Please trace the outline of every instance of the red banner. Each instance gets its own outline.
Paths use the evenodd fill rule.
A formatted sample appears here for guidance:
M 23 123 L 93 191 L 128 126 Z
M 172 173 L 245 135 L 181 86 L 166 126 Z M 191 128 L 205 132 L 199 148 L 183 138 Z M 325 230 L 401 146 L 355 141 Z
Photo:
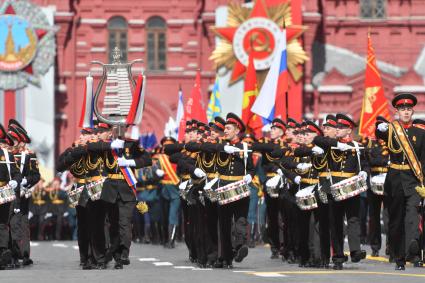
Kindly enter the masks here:
M 375 126 L 375 121 L 377 116 L 380 115 L 389 120 L 390 118 L 387 99 L 384 94 L 383 86 L 378 68 L 376 62 L 375 52 L 372 45 L 372 41 L 368 33 L 367 62 L 365 73 L 365 91 L 363 100 L 362 111 L 360 119 L 359 131 L 359 135 L 366 136 L 374 136 Z

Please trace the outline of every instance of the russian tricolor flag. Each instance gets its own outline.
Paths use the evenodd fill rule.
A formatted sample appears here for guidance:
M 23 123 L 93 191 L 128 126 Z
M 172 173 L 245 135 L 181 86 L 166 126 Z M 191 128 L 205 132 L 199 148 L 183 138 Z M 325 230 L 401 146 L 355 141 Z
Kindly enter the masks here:
M 286 101 L 285 97 L 288 90 L 288 75 L 287 62 L 286 39 L 286 30 L 283 28 L 279 41 L 272 63 L 266 78 L 258 96 L 253 105 L 251 111 L 271 122 L 276 117 L 286 118 Z

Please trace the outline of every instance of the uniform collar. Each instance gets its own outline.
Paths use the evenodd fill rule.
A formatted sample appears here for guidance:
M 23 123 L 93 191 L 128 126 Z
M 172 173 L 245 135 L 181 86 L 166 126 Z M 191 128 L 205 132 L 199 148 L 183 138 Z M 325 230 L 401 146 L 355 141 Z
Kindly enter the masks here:
M 412 126 L 412 122 L 406 123 L 408 124 L 401 122 L 401 126 L 402 125 L 404 129 L 408 129 Z
M 353 138 L 351 137 L 346 137 L 344 138 L 340 138 L 339 141 L 345 143 L 352 142 L 353 140 Z
M 230 144 L 234 145 L 240 142 L 239 138 L 237 137 L 236 136 L 233 140 L 229 141 L 230 143 Z

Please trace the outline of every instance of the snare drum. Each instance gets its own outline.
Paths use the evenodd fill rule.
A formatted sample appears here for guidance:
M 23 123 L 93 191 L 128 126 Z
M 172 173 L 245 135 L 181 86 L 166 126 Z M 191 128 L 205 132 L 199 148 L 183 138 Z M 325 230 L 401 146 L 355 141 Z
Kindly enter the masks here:
M 328 203 L 328 199 L 327 194 L 322 187 L 319 186 L 317 192 L 318 197 L 323 204 L 327 204 Z
M 342 201 L 347 199 L 358 195 L 363 192 L 367 191 L 367 187 L 366 180 L 361 177 L 362 176 L 357 175 L 350 178 L 341 181 L 332 185 L 331 184 L 330 190 L 331 188 L 331 193 L 335 201 Z
M 13 188 L 11 186 L 7 185 L 0 187 L 0 204 L 3 204 L 11 202 L 15 200 L 16 198 L 15 192 Z
M 278 198 L 279 196 L 279 190 L 281 186 L 281 176 L 277 175 L 268 180 L 266 183 L 266 190 L 268 195 L 272 198 Z
M 181 182 L 179 185 L 179 191 L 180 195 L 183 200 L 187 200 L 187 198 L 191 185 L 189 181 L 190 180 L 188 180 Z
M 79 186 L 78 188 L 76 184 L 68 191 L 68 196 L 71 208 L 72 207 L 76 207 L 79 201 L 81 195 L 84 189 L 84 185 Z
M 90 198 L 93 201 L 99 200 L 101 195 L 102 190 L 104 181 L 105 181 L 105 178 L 100 178 L 99 180 L 91 182 L 86 184 L 87 191 Z
M 371 178 L 371 189 L 374 194 L 379 195 L 384 195 L 384 185 L 386 177 L 386 173 L 382 173 Z
M 240 180 L 242 181 L 235 182 L 219 188 L 218 187 L 216 191 L 219 205 L 225 205 L 239 200 L 250 196 L 250 191 L 249 187 L 244 180 Z
M 204 187 L 204 193 L 207 198 L 213 203 L 218 201 L 218 197 L 216 191 L 211 188 L 216 184 L 216 183 L 219 179 L 217 177 L 208 182 L 206 184 Z
M 317 185 L 313 185 L 305 188 L 297 192 L 295 196 L 296 198 L 296 202 L 298 206 L 301 210 L 310 210 L 315 209 L 319 206 L 318 205 L 316 198 L 314 194 L 314 190 L 316 186 Z

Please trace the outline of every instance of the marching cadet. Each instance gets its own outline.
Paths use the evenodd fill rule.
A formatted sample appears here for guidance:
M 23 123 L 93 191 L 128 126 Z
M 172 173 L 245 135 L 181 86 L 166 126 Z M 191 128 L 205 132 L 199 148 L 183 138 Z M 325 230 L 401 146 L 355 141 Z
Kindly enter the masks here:
M 319 226 L 320 239 L 321 257 L 321 267 L 325 268 L 329 268 L 330 258 L 330 246 L 331 242 L 330 237 L 331 233 L 330 230 L 330 223 L 329 219 L 333 218 L 330 205 L 329 204 L 332 200 L 331 191 L 330 193 L 331 179 L 328 161 L 328 157 L 330 154 L 330 149 L 324 150 L 317 146 L 316 151 L 315 161 L 313 165 L 319 172 L 319 186 L 317 190 L 318 194 Z M 326 116 L 323 124 L 322 125 L 323 136 L 335 139 L 336 137 L 336 131 L 337 121 L 335 115 L 330 114 Z M 322 154 L 319 153 L 323 150 Z
M 215 144 L 211 143 L 204 143 L 201 147 L 202 151 L 213 153 L 217 153 L 217 169 L 220 180 L 220 186 L 224 186 L 239 181 L 243 180 L 246 185 L 251 183 L 254 173 L 251 150 L 244 147 L 240 140 L 240 135 L 245 132 L 245 126 L 241 119 L 233 113 L 229 113 L 226 118 L 224 134 L 224 140 L 220 143 Z M 249 205 L 249 198 L 245 197 L 238 200 L 225 204 L 219 206 L 218 211 L 221 245 L 222 249 L 223 267 L 229 269 L 233 268 L 233 260 L 240 262 L 248 255 L 247 236 L 247 217 Z M 231 234 L 232 218 L 235 222 L 234 237 L 234 249 L 232 246 L 232 232 Z
M 0 127 L 0 190 L 12 190 L 11 195 L 14 193 L 15 197 L 18 201 L 15 202 L 3 199 L 4 203 L 0 204 L 0 270 L 5 269 L 6 266 L 12 258 L 12 252 L 8 249 L 9 241 L 9 218 L 12 213 L 18 213 L 20 205 L 19 203 L 20 193 L 19 185 L 22 179 L 22 177 L 16 164 L 13 154 L 9 151 L 9 147 L 13 146 L 13 141 L 1 124 Z
M 290 150 L 283 139 L 287 126 L 281 119 L 277 118 L 272 121 L 271 134 L 271 140 L 267 142 L 255 143 L 253 146 L 253 150 L 262 153 L 262 165 L 268 179 L 283 173 L 279 166 L 278 162 L 281 158 L 279 157 L 284 155 Z M 283 204 L 278 195 L 270 195 L 269 191 L 266 189 L 264 190 L 267 214 L 267 232 L 272 254 L 270 258 L 275 259 L 279 257 L 279 250 L 281 245 L 280 241 L 279 224 L 279 213 L 281 213 L 281 218 L 285 220 L 285 215 L 283 211 Z M 286 228 L 286 222 L 282 225 Z M 277 150 L 281 150 L 283 152 L 277 152 Z
M 370 173 L 371 171 L 370 180 L 372 189 L 367 191 L 367 195 L 369 204 L 369 241 L 372 251 L 371 257 L 378 257 L 382 242 L 381 231 L 381 208 L 384 201 L 383 188 L 384 183 L 380 184 L 374 184 L 374 176 L 382 176 L 388 172 L 389 152 L 384 140 L 377 138 L 371 142 L 367 152 L 368 154 L 368 160 L 371 168 Z M 379 115 L 376 119 L 376 126 L 383 122 L 386 123 L 390 123 L 383 117 Z M 377 185 L 383 189 L 378 191 L 373 188 Z M 384 202 L 384 208 L 386 208 L 386 204 Z M 379 179 L 383 181 L 385 179 L 381 178 Z M 387 241 L 388 243 L 388 236 Z
M 248 224 L 248 239 L 249 237 L 248 244 L 249 248 L 255 248 L 256 243 L 255 242 L 256 233 L 257 225 L 257 215 L 259 199 L 259 195 L 262 191 L 262 185 L 260 179 L 261 153 L 257 152 L 253 152 L 252 155 L 254 170 L 255 174 L 252 182 L 248 185 L 250 189 L 250 200 L 248 214 L 247 218 Z M 248 144 L 251 148 L 257 141 L 254 135 L 250 134 L 245 134 L 242 139 L 242 141 Z
M 322 130 L 313 121 L 306 121 L 302 131 L 304 132 L 303 142 L 299 147 L 295 149 L 294 154 L 295 158 L 302 162 L 310 163 L 312 167 L 302 170 L 298 169 L 294 171 L 301 176 L 299 187 L 299 190 L 310 190 L 309 193 L 317 190 L 317 185 L 319 182 L 318 170 L 319 166 L 317 166 L 320 162 L 322 158 L 316 156 L 324 153 L 323 149 L 316 146 L 312 143 L 316 136 L 323 136 Z M 310 237 L 314 238 L 314 234 L 316 233 L 316 229 L 319 225 L 320 217 L 320 213 L 319 209 L 313 209 L 303 210 L 302 208 L 298 210 L 298 217 L 297 219 L 299 232 L 298 251 L 300 255 L 299 267 L 322 267 L 323 262 L 326 262 L 326 258 L 321 258 L 321 255 L 326 253 L 319 250 L 321 241 L 318 243 L 314 241 L 312 245 L 309 245 Z M 309 221 L 313 218 L 314 225 L 310 225 L 311 221 Z M 315 248 L 310 250 L 309 246 L 313 246 Z
M 92 259 L 91 266 L 92 269 L 106 269 L 105 232 L 105 226 L 104 222 L 105 216 L 105 207 L 104 203 L 100 198 L 100 190 L 102 189 L 105 176 L 104 169 L 104 163 L 102 154 L 87 150 L 86 155 L 86 176 L 86 188 L 90 198 L 86 204 L 89 245 Z M 95 144 L 100 141 L 109 141 L 112 135 L 110 124 L 99 122 L 95 127 L 92 137 L 87 142 L 86 150 L 93 143 Z M 88 187 L 95 188 L 89 190 Z
M 30 199 L 27 195 L 27 190 L 36 184 L 40 179 L 37 161 L 35 153 L 29 151 L 26 147 L 31 141 L 23 127 L 15 120 L 11 119 L 9 122 L 8 133 L 14 142 L 14 146 L 12 148 L 16 163 L 22 176 L 20 197 L 19 201 L 20 205 L 20 212 L 12 214 L 10 222 L 12 248 L 17 250 L 13 251 L 14 257 L 12 264 L 19 264 L 18 258 L 22 258 L 23 260 L 22 264 L 25 266 L 34 263 L 30 257 L 30 230 L 28 216 Z
M 110 222 L 111 253 L 115 261 L 114 269 L 122 269 L 124 265 L 130 264 L 129 256 L 129 252 L 131 244 L 131 223 L 133 211 L 136 203 L 136 193 L 135 189 L 136 181 L 134 174 L 134 168 L 140 168 L 150 166 L 152 162 L 147 152 L 139 145 L 138 141 L 132 140 L 125 140 L 117 138 L 111 141 L 100 141 L 88 144 L 88 150 L 103 155 L 104 170 L 106 178 L 104 182 L 100 199 L 105 202 L 106 213 Z
M 68 148 L 59 156 L 57 164 L 57 172 L 63 172 L 68 169 L 74 178 L 74 187 L 68 193 L 73 193 L 77 190 L 81 190 L 79 198 L 78 203 L 72 204 L 70 205 L 76 205 L 77 219 L 78 242 L 80 258 L 80 265 L 84 269 L 92 269 L 91 258 L 91 253 L 89 253 L 90 245 L 89 247 L 90 239 L 88 220 L 88 213 L 86 208 L 89 198 L 87 190 L 85 187 L 86 182 L 87 166 L 86 160 L 87 152 L 87 147 L 86 149 L 87 142 L 91 137 L 93 130 L 90 128 L 83 128 L 79 137 L 73 144 L 72 146 Z
M 179 180 L 176 171 L 176 165 L 171 163 L 168 156 L 164 152 L 164 147 L 169 144 L 174 144 L 178 141 L 171 137 L 165 137 L 161 139 L 161 149 L 157 156 L 159 163 L 160 167 L 157 171 L 157 175 L 162 175 L 161 183 L 162 187 L 161 189 L 161 193 L 163 200 L 163 205 L 165 213 L 164 216 L 168 218 L 168 227 L 167 232 L 168 235 L 167 240 L 166 247 L 171 249 L 175 247 L 175 239 L 177 231 L 177 228 L 179 225 L 180 198 L 178 186 Z
M 189 164 L 195 165 L 197 153 L 192 153 L 185 149 L 185 145 L 190 142 L 196 142 L 198 138 L 197 125 L 197 120 L 191 120 L 186 122 L 186 126 L 184 138 L 184 142 L 166 145 L 164 149 L 165 153 L 170 156 L 170 162 L 171 162 L 177 165 L 177 174 L 179 175 L 181 182 L 179 187 L 181 198 L 181 205 L 183 216 L 183 226 L 185 242 L 189 252 L 189 259 L 192 263 L 197 262 L 197 254 L 195 242 L 193 208 L 190 207 L 193 201 L 188 195 L 182 193 L 186 191 L 183 187 L 185 183 L 187 184 L 191 178 L 191 167 Z
M 367 173 L 360 168 L 360 150 L 357 143 L 353 142 L 352 133 L 356 125 L 349 117 L 343 114 L 336 114 L 337 124 L 337 139 L 320 136 L 314 137 L 314 143 L 325 151 L 329 150 L 328 163 L 330 171 L 331 182 L 334 184 L 358 175 L 365 181 L 367 177 Z M 334 201 L 331 203 L 333 215 L 332 224 L 333 226 L 332 245 L 334 253 L 332 258 L 335 270 L 341 270 L 346 259 L 344 252 L 344 234 L 343 230 L 344 220 L 344 215 L 347 219 L 347 230 L 351 261 L 358 262 L 366 257 L 366 252 L 360 248 L 360 223 L 359 218 L 360 200 L 360 196 L 358 195 L 340 201 Z M 357 149 L 352 149 L 356 147 L 357 145 Z
M 379 138 L 383 139 L 388 147 L 391 161 L 385 181 L 384 188 L 384 193 L 388 207 L 389 220 L 389 224 L 390 249 L 393 254 L 396 263 L 395 270 L 405 270 L 405 265 L 406 261 L 412 262 L 417 266 L 421 266 L 419 256 L 419 216 L 417 208 L 423 194 L 417 194 L 423 192 L 423 176 L 422 169 L 425 164 L 425 131 L 418 127 L 412 127 L 412 116 L 414 112 L 413 108 L 417 103 L 417 98 L 413 95 L 409 93 L 403 93 L 398 95 L 392 100 L 392 104 L 395 109 L 398 116 L 397 120 L 391 123 L 387 123 L 383 122 L 378 125 L 376 133 Z

